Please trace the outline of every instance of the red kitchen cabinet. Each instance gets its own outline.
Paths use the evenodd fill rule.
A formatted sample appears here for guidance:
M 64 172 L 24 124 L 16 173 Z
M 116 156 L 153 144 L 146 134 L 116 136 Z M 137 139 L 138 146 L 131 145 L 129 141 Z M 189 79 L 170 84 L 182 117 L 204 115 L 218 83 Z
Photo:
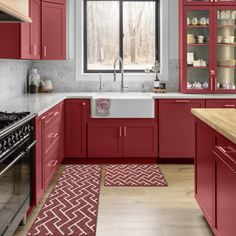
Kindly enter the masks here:
M 122 157 L 122 124 L 118 122 L 106 123 L 105 122 L 99 123 L 93 122 L 95 123 L 89 123 L 88 126 L 88 157 L 99 157 L 103 158 L 110 157 Z
M 206 99 L 206 108 L 236 108 L 236 99 L 215 99 L 217 100 L 211 99 L 213 100 L 208 99 L 207 101 Z
M 54 59 L 61 60 L 65 60 L 66 58 L 66 5 L 64 4 L 60 4 L 49 2 L 42 2 L 42 59 L 47 60 L 56 60 Z
M 194 122 L 194 118 L 191 113 L 191 108 L 203 108 L 205 105 L 205 100 L 199 100 L 195 99 L 189 100 L 177 99 L 179 100 L 166 99 L 168 100 L 160 100 L 159 103 L 159 158 L 193 158 L 195 155 L 195 141 Z
M 29 0 L 29 14 L 32 20 L 32 23 L 1 23 L 0 26 L 1 37 L 0 38 L 0 58 L 19 59 L 40 59 L 41 51 L 41 4 L 40 0 Z
M 41 117 L 36 118 L 35 128 L 36 126 L 35 133 L 35 138 L 37 142 L 35 148 L 34 170 L 34 196 L 33 194 L 34 203 L 37 205 L 39 202 L 44 193 L 43 176 L 43 161 L 42 142 L 42 122 L 41 118 L 43 117 Z
M 213 222 L 213 157 L 212 152 L 214 145 L 213 130 L 206 125 L 202 122 L 198 121 L 196 124 L 196 145 L 195 170 L 195 196 L 209 224 L 212 226 Z
M 70 158 L 81 158 L 86 157 L 86 144 L 87 132 L 86 128 L 87 124 L 87 120 L 89 115 L 90 103 L 90 102 L 91 101 L 87 100 L 70 99 L 65 101 L 65 157 Z
M 236 93 L 236 67 L 234 62 L 235 58 L 234 49 L 235 51 L 235 36 L 236 36 L 234 16 L 236 8 L 236 1 L 218 0 L 202 1 L 186 0 L 184 1 L 180 1 L 179 12 L 179 56 L 180 54 L 179 66 L 180 90 L 184 93 Z M 229 19 L 226 19 L 225 14 L 229 15 Z M 229 35 L 233 38 L 229 40 Z
M 214 164 L 215 172 L 215 215 L 215 223 L 214 227 L 218 235 L 223 236 L 234 236 L 236 231 L 235 217 L 236 207 L 235 201 L 236 191 L 236 150 L 230 150 L 227 148 L 231 145 L 229 143 L 227 146 L 219 147 L 217 146 L 214 152 L 214 156 L 215 166 Z
M 44 2 L 48 2 L 62 4 L 66 4 L 66 0 L 41 0 Z
M 180 0 L 180 3 L 186 5 L 207 5 L 211 6 L 216 5 L 231 5 L 236 3 L 236 0 Z
M 132 157 L 157 157 L 157 124 L 153 122 L 145 122 L 129 121 L 119 120 L 121 121 L 107 122 L 102 121 L 92 122 L 88 124 L 88 157 L 121 157 L 127 158 Z
M 128 123 L 124 123 L 123 130 L 123 155 L 126 157 L 157 157 L 157 142 L 158 144 L 157 137 L 158 132 L 157 129 L 157 123 L 146 123 L 134 122 L 130 123 L 126 122 Z

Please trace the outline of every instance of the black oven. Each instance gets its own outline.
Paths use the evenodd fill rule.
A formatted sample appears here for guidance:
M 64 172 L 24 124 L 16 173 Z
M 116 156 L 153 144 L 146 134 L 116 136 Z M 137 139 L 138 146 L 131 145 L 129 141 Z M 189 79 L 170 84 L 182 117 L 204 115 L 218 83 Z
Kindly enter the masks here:
M 26 213 L 30 206 L 32 196 L 33 164 L 34 147 L 35 143 L 34 139 L 32 122 L 27 124 L 20 127 L 9 134 L 3 138 L 1 142 L 2 148 L 5 144 L 5 150 L 3 147 L 1 152 L 0 159 L 0 235 L 13 235 L 15 230 L 24 217 L 25 217 Z

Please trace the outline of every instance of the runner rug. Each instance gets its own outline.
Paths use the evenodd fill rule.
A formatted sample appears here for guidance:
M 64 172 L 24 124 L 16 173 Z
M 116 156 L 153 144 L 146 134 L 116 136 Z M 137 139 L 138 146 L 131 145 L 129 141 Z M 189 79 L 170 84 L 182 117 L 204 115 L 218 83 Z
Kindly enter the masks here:
M 164 176 L 161 171 L 158 165 L 136 165 L 133 164 L 129 165 L 110 165 L 106 166 L 105 175 L 105 186 L 168 186 Z
M 53 235 L 58 236 L 62 235 L 91 236 L 95 236 L 96 232 L 96 228 L 98 209 L 99 194 L 101 175 L 101 167 L 96 165 L 68 165 L 63 172 L 49 196 L 46 201 L 32 226 L 27 235 Z

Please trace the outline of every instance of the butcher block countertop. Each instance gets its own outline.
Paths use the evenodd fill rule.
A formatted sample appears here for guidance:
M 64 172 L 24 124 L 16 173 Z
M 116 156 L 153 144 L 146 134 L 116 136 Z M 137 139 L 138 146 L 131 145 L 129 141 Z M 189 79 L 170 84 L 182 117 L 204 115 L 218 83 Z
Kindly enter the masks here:
M 227 138 L 231 141 L 236 144 L 236 109 L 191 109 L 192 113 L 198 118 L 204 122 L 212 128 Z

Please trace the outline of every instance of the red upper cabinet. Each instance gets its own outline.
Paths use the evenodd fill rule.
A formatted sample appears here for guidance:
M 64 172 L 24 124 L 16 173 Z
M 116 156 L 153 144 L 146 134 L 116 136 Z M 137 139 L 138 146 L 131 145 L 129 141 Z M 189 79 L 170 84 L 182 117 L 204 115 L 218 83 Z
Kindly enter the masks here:
M 123 155 L 126 157 L 157 157 L 157 142 L 158 144 L 157 137 L 158 132 L 157 129 L 157 123 L 150 123 L 130 122 L 125 122 L 123 128 Z
M 61 4 L 49 2 L 42 2 L 42 59 L 47 60 L 55 59 L 59 60 L 63 60 L 66 59 L 66 6 L 65 4 Z
M 180 12 L 179 16 L 180 20 L 179 37 L 180 42 L 179 46 L 180 64 L 180 90 L 184 93 L 236 93 L 236 55 L 235 57 L 236 33 L 235 29 L 236 25 L 236 1 L 222 1 L 218 1 L 211 4 L 207 2 L 198 1 L 198 5 L 193 3 L 197 1 L 191 1 L 191 5 L 180 5 Z
M 229 5 L 236 4 L 236 0 L 180 0 L 180 3 L 186 5 Z
M 166 100 L 160 100 L 159 103 L 159 158 L 193 158 L 195 155 L 195 141 L 194 122 L 194 118 L 191 113 L 191 108 L 204 108 L 205 104 L 205 100 L 194 100 L 196 99 L 189 100 L 185 100 L 181 99 L 175 100 L 168 99 Z
M 90 106 L 89 100 L 84 100 L 70 99 L 65 101 L 65 157 L 68 158 L 77 158 L 86 157 L 86 145 L 87 131 L 86 129 L 87 121 L 89 113 L 89 104 Z
M 40 29 L 41 23 L 41 4 L 40 0 L 29 0 L 29 14 L 32 19 L 33 23 L 1 23 L 0 26 L 1 37 L 0 38 L 0 58 L 19 59 L 40 59 L 41 51 L 41 27 Z

